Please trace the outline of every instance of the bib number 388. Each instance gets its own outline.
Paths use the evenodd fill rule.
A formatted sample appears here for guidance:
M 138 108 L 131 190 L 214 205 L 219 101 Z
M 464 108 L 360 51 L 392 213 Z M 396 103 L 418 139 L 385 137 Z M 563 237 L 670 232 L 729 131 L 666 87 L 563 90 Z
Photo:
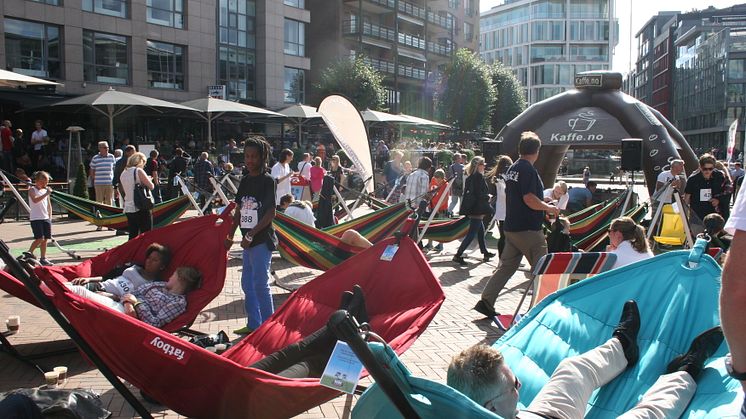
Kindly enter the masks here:
M 258 213 L 255 209 L 250 210 L 246 209 L 241 211 L 240 224 L 241 229 L 249 229 L 253 228 L 257 225 Z

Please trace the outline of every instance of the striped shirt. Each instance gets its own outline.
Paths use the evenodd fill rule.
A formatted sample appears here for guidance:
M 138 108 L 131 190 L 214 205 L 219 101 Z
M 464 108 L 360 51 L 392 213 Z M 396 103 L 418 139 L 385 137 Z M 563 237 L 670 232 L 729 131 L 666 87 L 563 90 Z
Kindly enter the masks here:
M 133 293 L 139 302 L 135 307 L 138 319 L 156 327 L 161 327 L 173 320 L 186 311 L 187 303 L 186 297 L 182 295 L 173 294 L 166 289 L 166 282 L 151 282 L 137 287 Z
M 90 166 L 94 173 L 94 185 L 112 185 L 113 175 L 114 177 L 113 170 L 116 159 L 112 154 L 108 153 L 104 156 L 97 154 L 91 159 Z

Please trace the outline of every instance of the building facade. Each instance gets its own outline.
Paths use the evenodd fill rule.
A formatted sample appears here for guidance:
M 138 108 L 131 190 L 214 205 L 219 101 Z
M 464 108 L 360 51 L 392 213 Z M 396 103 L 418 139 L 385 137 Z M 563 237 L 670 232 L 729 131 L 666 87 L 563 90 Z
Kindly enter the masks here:
M 439 78 L 438 74 L 457 48 L 477 49 L 479 1 L 475 0 L 306 0 L 306 5 L 313 17 L 309 26 L 308 39 L 308 51 L 314 71 L 311 75 L 310 90 L 317 83 L 321 72 L 330 64 L 339 59 L 353 59 L 358 56 L 363 56 L 366 62 L 383 74 L 387 96 L 387 108 L 394 113 L 400 112 L 429 117 L 433 111 L 433 95 Z M 320 99 L 316 94 L 310 102 L 316 102 Z
M 676 50 L 673 81 L 673 122 L 686 138 L 697 153 L 717 149 L 719 158 L 725 158 L 728 128 L 735 119 L 739 120 L 739 139 L 746 120 L 744 112 L 746 106 L 746 5 L 739 5 L 722 9 L 709 8 L 703 11 L 679 14 L 674 43 Z M 739 140 L 737 148 L 743 150 Z
M 257 103 L 272 108 L 303 101 L 310 60 L 305 54 L 305 27 L 310 23 L 310 13 L 305 9 L 303 0 L 266 1 L 240 0 L 5 0 L 0 3 L 0 65 L 9 70 L 64 83 L 56 91 L 62 95 L 82 95 L 113 87 L 120 90 L 177 102 L 207 96 L 208 86 L 223 85 L 226 99 Z
M 615 0 L 507 0 L 502 4 L 494 7 L 480 15 L 480 54 L 485 62 L 491 64 L 497 61 L 512 69 L 523 86 L 529 105 L 573 88 L 574 74 L 584 71 L 611 69 L 613 51 L 618 42 L 618 21 L 615 15 Z
M 674 41 L 674 31 L 677 26 L 677 11 L 664 11 L 651 18 L 636 35 L 637 51 L 637 58 L 634 70 L 629 77 L 631 85 L 631 95 L 661 112 L 667 119 L 671 119 L 671 92 L 673 81 L 673 68 L 675 56 Z

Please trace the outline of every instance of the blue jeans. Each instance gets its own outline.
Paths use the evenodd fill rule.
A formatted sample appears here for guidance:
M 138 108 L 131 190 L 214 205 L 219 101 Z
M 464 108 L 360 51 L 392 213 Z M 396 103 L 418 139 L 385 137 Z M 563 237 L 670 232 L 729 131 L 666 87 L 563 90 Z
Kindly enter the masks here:
M 256 329 L 267 319 L 271 316 L 274 310 L 272 298 L 269 285 L 270 267 L 272 252 L 269 248 L 266 243 L 263 243 L 247 249 L 243 249 L 243 268 L 241 282 L 242 288 L 245 295 L 245 309 L 248 319 L 247 325 L 251 329 Z
M 164 202 L 163 201 L 161 193 L 161 188 L 160 184 L 155 184 L 152 193 L 154 201 L 154 204 L 158 204 L 162 202 Z
M 467 233 L 457 251 L 457 256 L 462 256 L 467 247 L 468 247 L 476 236 L 480 249 L 483 254 L 487 254 L 487 249 L 484 237 L 485 233 L 483 221 L 481 218 L 470 218 L 470 222 L 469 229 Z

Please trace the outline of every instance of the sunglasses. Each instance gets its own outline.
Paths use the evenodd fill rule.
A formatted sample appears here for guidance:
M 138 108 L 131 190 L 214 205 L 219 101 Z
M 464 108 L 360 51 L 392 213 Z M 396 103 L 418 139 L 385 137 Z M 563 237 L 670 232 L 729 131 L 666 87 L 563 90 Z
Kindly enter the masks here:
M 713 171 L 714 169 L 714 167 L 701 167 L 701 170 L 704 171 Z
M 484 403 L 483 406 L 484 407 L 489 410 L 495 412 L 494 408 L 491 404 L 493 401 L 501 397 L 505 394 L 512 390 L 512 389 L 505 391 L 496 396 L 489 400 Z M 522 387 L 522 383 L 520 381 L 516 376 L 513 387 L 517 392 Z

